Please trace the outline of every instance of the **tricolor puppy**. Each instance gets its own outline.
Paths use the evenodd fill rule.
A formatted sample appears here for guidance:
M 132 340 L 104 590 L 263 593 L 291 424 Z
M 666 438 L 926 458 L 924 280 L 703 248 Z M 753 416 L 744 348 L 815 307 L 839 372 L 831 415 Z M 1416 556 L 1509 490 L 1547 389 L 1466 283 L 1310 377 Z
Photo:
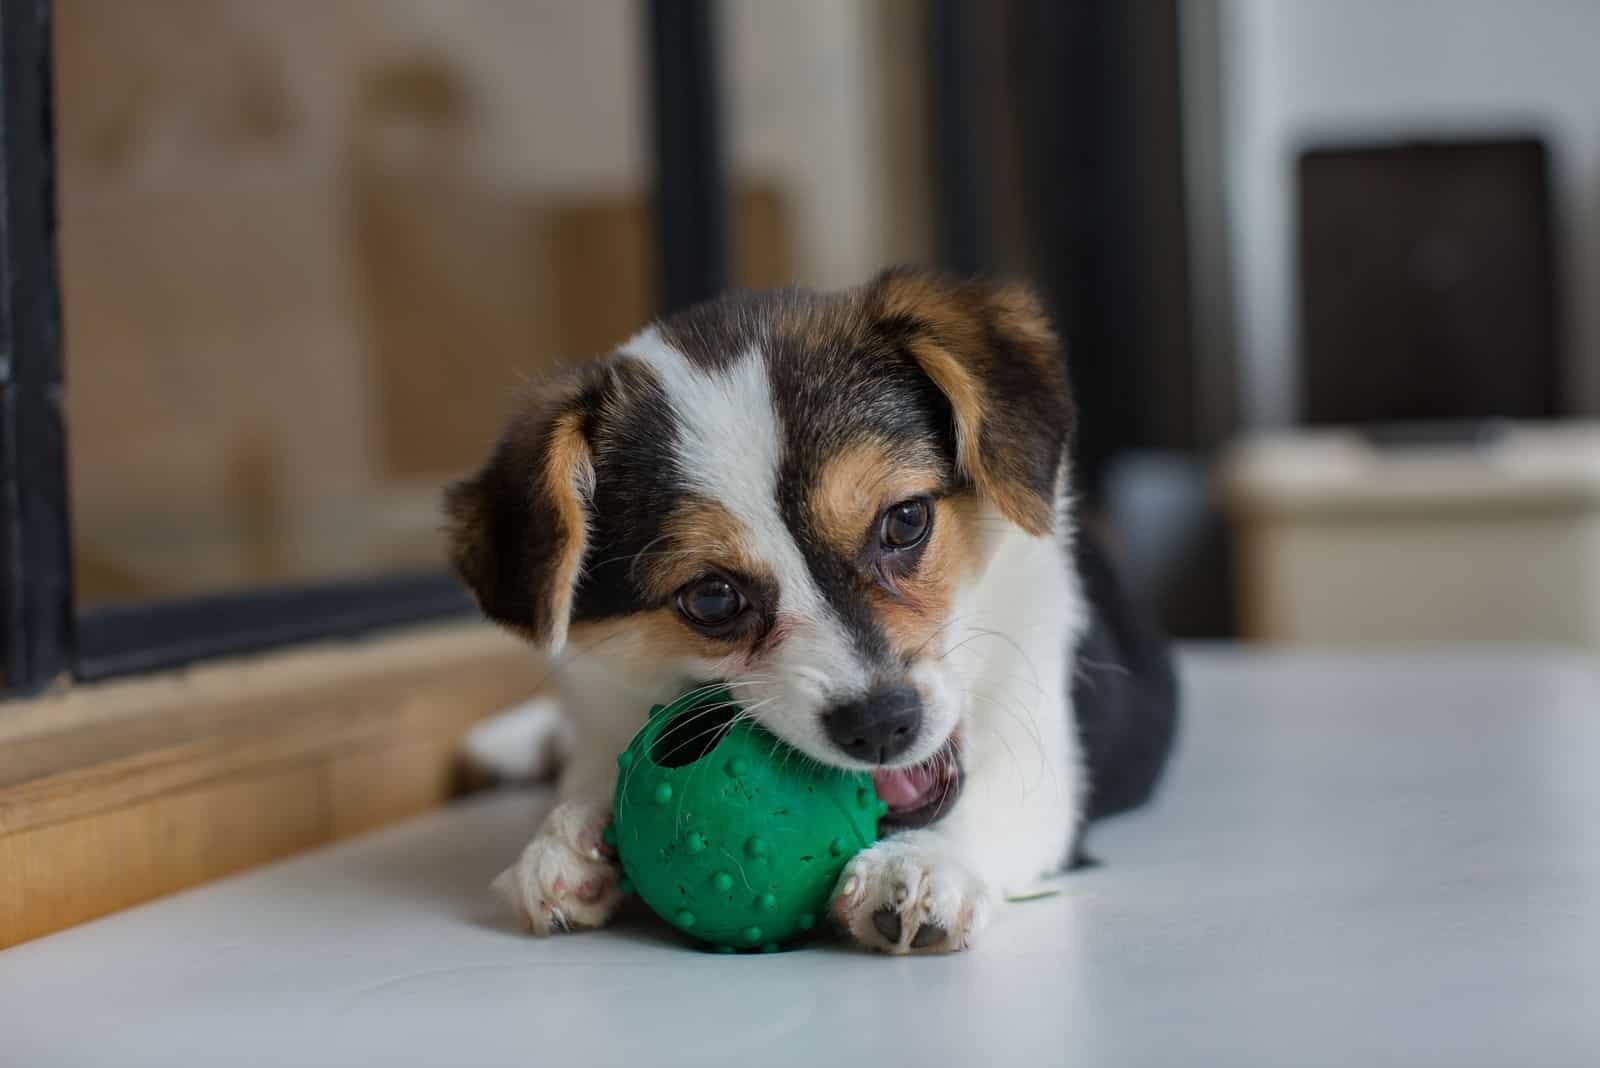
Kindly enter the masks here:
M 894 953 L 951 951 L 970 945 L 1005 895 L 1026 891 L 1070 861 L 1087 817 L 1140 802 L 1153 786 L 1169 746 L 1176 702 L 1162 643 L 1131 614 L 1103 561 L 1074 532 L 1068 454 L 1074 412 L 1063 355 L 1037 300 L 1024 288 L 952 281 L 902 269 L 842 294 L 792 290 L 730 295 L 655 323 L 604 360 L 578 369 L 515 419 L 482 471 L 449 493 L 455 563 L 487 614 L 556 655 L 563 704 L 577 726 L 556 808 L 501 883 L 537 934 L 603 925 L 619 903 L 618 868 L 600 841 L 610 813 L 616 762 L 647 709 L 712 680 L 725 680 L 748 715 L 817 762 L 870 772 L 889 809 L 885 836 L 848 865 L 833 898 L 833 914 L 860 944 Z

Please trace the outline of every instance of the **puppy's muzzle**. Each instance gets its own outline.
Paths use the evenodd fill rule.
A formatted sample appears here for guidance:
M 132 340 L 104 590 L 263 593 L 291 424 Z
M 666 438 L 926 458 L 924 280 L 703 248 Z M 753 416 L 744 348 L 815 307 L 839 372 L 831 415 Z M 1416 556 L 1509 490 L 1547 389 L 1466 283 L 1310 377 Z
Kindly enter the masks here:
M 823 714 L 825 729 L 830 741 L 842 752 L 859 761 L 879 765 L 893 761 L 913 746 L 921 730 L 923 710 L 919 694 L 908 685 L 873 690 L 861 698 L 834 706 Z

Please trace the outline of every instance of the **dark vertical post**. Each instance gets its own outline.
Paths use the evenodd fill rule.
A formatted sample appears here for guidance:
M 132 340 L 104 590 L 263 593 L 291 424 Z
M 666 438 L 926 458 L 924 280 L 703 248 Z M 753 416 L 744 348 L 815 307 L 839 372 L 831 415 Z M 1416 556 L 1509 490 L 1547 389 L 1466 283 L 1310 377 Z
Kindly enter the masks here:
M 978 118 L 979 68 L 977 41 L 977 13 L 969 0 L 930 0 L 927 12 L 929 43 L 929 88 L 933 126 L 932 135 L 940 267 L 959 274 L 978 274 L 991 268 L 986 179 Z
M 1035 274 L 1066 337 L 1080 413 L 1077 444 L 1078 488 L 1093 503 L 1111 461 L 1132 449 L 1189 447 L 1193 438 L 1192 372 L 1183 186 L 1176 0 L 1017 0 L 1013 66 L 1027 135 L 1022 139 Z
M 1138 215 L 1134 140 L 1139 134 L 1131 106 L 1131 57 L 1126 27 L 1129 14 L 1119 0 L 1075 0 L 1071 3 L 1029 0 L 1031 18 L 1023 31 L 1032 83 L 1029 104 L 1040 116 L 1028 126 L 1039 138 L 1032 161 L 1033 196 L 1041 221 L 1039 253 L 1044 266 L 1041 280 L 1067 337 L 1080 414 L 1076 441 L 1077 488 L 1091 504 L 1098 503 L 1108 464 L 1118 451 L 1141 442 L 1145 419 L 1137 386 L 1141 356 L 1137 259 L 1142 229 Z
M 54 165 L 51 106 L 50 6 L 48 0 L 0 0 L 0 285 L 0 692 L 34 692 L 71 668 L 73 621 L 63 419 L 62 369 L 55 247 Z
M 714 295 L 728 286 L 728 231 L 713 0 L 647 0 L 647 14 L 651 72 L 657 248 L 661 313 L 666 314 Z

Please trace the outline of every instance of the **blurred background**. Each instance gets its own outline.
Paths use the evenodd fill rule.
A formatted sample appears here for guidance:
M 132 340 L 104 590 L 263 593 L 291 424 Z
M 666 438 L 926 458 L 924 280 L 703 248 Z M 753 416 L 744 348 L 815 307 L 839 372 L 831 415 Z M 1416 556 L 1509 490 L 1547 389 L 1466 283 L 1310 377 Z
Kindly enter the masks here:
M 438 487 L 482 457 L 520 389 L 560 363 L 602 353 L 658 313 L 726 284 L 847 286 L 899 261 L 1029 277 L 1041 288 L 1065 336 L 1082 413 L 1077 472 L 1088 512 L 1118 543 L 1136 583 L 1180 636 L 1345 644 L 1484 640 L 1600 648 L 1600 444 L 1584 417 L 1600 410 L 1600 5 L 1586 0 L 996 0 L 661 0 L 54 0 L 55 140 L 73 602 L 81 655 L 121 666 L 181 661 L 248 616 L 262 645 L 296 614 L 381 622 L 401 589 L 417 616 L 463 608 L 441 575 Z M 338 589 L 337 610 L 303 598 Z

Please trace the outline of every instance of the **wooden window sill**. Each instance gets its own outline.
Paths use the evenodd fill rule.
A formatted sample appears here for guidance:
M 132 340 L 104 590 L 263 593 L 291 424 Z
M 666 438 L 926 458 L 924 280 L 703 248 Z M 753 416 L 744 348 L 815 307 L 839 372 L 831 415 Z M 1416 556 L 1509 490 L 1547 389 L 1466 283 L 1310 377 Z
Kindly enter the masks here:
M 424 811 L 447 799 L 458 787 L 456 755 L 461 735 L 474 721 L 536 693 L 544 681 L 544 667 L 523 643 L 484 624 L 456 624 L 216 663 L 158 676 L 74 688 L 58 695 L 0 706 L 0 948 L 64 928 L 140 902 Z

